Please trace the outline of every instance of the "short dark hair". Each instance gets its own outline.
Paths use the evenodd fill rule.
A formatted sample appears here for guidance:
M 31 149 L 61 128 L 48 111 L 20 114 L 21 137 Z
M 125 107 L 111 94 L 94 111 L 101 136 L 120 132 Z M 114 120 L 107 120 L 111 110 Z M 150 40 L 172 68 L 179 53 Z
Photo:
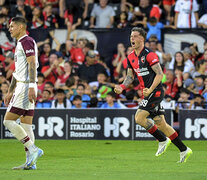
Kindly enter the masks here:
M 49 90 L 45 89 L 44 88 L 43 93 L 44 91 L 49 93 L 50 96 L 51 94 L 51 92 Z
M 63 89 L 59 88 L 60 89 L 56 89 L 55 94 L 65 94 L 65 91 Z
M 107 93 L 107 97 L 108 95 L 111 96 L 112 98 L 116 98 L 116 94 L 112 91 L 111 91 Z
M 79 95 L 75 95 L 73 99 L 73 101 L 77 100 L 81 100 L 82 102 L 82 97 Z
M 26 19 L 22 17 L 13 17 L 11 21 L 13 22 L 22 24 L 26 26 L 27 24 Z
M 132 32 L 136 31 L 140 33 L 139 34 L 144 38 L 145 41 L 146 39 L 146 35 L 147 35 L 146 31 L 142 28 L 138 27 L 133 27 L 131 31 Z

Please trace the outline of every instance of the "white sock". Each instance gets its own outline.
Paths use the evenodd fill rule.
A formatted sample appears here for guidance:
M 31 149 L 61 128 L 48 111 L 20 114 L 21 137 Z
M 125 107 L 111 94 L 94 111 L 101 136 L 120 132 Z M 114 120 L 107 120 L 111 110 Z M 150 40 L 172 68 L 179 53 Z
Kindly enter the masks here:
M 33 143 L 35 142 L 35 138 L 34 133 L 32 127 L 32 125 L 24 123 L 20 123 L 20 124 L 30 138 Z
M 15 122 L 17 121 L 11 120 L 4 120 L 3 124 L 4 122 L 4 124 L 17 139 L 23 143 L 25 147 L 27 147 L 30 152 L 35 150 L 35 148 L 34 144 L 29 137 L 25 131 L 20 125 Z
M 32 125 L 24 123 L 20 123 L 20 124 L 27 134 L 33 143 L 35 142 L 34 131 L 33 133 Z M 29 155 L 29 151 L 25 146 L 26 157 L 26 161 L 27 163 L 27 159 Z

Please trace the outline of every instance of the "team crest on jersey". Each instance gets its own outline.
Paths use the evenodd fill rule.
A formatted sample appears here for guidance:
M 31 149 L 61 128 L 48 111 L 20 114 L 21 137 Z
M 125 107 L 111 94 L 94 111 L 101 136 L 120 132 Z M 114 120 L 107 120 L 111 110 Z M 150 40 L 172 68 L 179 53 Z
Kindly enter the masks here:
M 143 55 L 141 58 L 141 62 L 144 63 L 145 61 L 145 57 Z

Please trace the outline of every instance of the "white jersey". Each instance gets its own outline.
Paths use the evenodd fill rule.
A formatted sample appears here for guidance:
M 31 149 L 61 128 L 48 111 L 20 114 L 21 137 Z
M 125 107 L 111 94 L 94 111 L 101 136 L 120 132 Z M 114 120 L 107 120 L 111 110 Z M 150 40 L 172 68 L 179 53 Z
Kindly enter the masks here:
M 14 78 L 18 81 L 23 82 L 29 82 L 29 74 L 28 63 L 26 58 L 30 56 L 35 56 L 36 62 L 36 68 L 38 68 L 39 65 L 38 60 L 38 51 L 36 43 L 33 38 L 32 38 L 27 35 L 25 35 L 19 39 L 16 46 L 14 59 L 15 63 L 15 70 L 13 74 Z M 37 70 L 36 71 L 36 83 L 37 81 Z
M 175 5 L 175 12 L 179 13 L 178 16 L 177 23 L 177 27 L 180 28 L 191 28 L 189 27 L 195 28 L 197 26 L 196 23 L 196 19 L 194 13 L 199 10 L 199 7 L 196 0 L 178 0 Z

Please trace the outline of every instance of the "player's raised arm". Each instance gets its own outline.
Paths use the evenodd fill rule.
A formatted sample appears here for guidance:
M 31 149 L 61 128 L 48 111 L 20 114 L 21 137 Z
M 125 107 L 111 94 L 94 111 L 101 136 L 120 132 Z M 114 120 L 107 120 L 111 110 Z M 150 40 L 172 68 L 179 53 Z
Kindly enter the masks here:
M 121 85 L 115 85 L 114 91 L 116 92 L 114 93 L 121 94 L 123 90 L 127 88 L 134 80 L 134 73 L 133 69 L 129 68 L 128 67 L 127 74 L 127 75 L 125 79 Z

